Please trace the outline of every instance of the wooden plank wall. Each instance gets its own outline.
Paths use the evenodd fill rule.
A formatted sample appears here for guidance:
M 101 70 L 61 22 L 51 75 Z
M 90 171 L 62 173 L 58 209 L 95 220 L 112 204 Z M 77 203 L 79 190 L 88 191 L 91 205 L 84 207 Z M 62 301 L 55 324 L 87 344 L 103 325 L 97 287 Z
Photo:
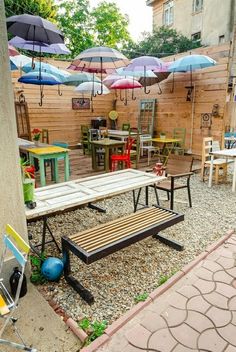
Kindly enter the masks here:
M 154 130 L 158 133 L 163 130 L 171 137 L 174 127 L 185 127 L 187 132 L 186 145 L 186 149 L 191 149 L 194 154 L 201 154 L 202 137 L 210 135 L 221 141 L 224 131 L 224 115 L 226 104 L 226 96 L 228 81 L 228 76 L 229 44 L 225 44 L 219 46 L 195 49 L 191 52 L 208 55 L 217 61 L 217 65 L 213 67 L 193 72 L 194 94 L 194 102 L 186 102 L 187 89 L 184 87 L 190 85 L 190 73 L 176 73 L 174 79 L 174 92 L 171 93 L 173 75 L 171 74 L 167 80 L 161 82 L 162 95 L 159 95 L 157 85 L 150 87 L 151 93 L 147 95 L 144 94 L 143 89 L 134 90 L 137 98 L 135 101 L 129 99 L 127 107 L 117 97 L 116 108 L 118 112 L 118 117 L 117 128 L 121 127 L 123 122 L 130 122 L 132 126 L 136 127 L 139 113 L 139 103 L 140 99 L 157 99 L 157 104 L 154 125 Z M 71 109 L 71 97 L 81 97 L 74 91 L 74 87 L 62 87 L 63 94 L 60 98 L 57 93 L 57 88 L 53 87 L 45 87 L 45 95 L 42 108 L 38 105 L 39 99 L 39 87 L 31 85 L 23 85 L 17 82 L 17 78 L 20 74 L 13 72 L 14 92 L 23 88 L 29 110 L 31 129 L 36 127 L 49 129 L 50 141 L 57 140 L 68 141 L 71 146 L 77 144 L 80 140 L 80 126 L 83 124 L 90 124 L 92 118 L 100 116 L 107 118 L 109 127 L 110 123 L 108 116 L 109 111 L 113 109 L 113 104 L 115 97 L 114 93 L 107 95 L 94 98 L 94 113 L 89 110 L 83 110 L 77 111 Z M 211 129 L 201 129 L 201 114 L 206 113 L 211 113 L 214 104 L 219 104 L 220 117 L 213 118 Z M 59 68 L 66 68 L 68 63 L 61 61 L 49 61 Z M 192 146 L 191 143 L 191 127 L 193 123 L 193 127 Z M 174 57 L 167 57 L 166 61 L 174 60 Z M 175 57 L 176 58 L 183 56 L 183 54 Z

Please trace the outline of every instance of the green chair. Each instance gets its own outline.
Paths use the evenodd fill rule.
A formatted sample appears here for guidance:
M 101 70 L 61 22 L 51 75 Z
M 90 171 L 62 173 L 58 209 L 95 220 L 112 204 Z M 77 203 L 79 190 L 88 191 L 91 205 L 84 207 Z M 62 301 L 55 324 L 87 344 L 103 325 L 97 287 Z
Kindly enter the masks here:
M 90 133 L 89 131 L 90 127 L 86 125 L 81 125 L 81 142 L 83 150 L 83 152 L 84 156 L 87 152 L 89 154 L 91 149 L 90 144 Z
M 122 131 L 129 131 L 130 129 L 130 123 L 123 123 L 122 126 Z
M 52 144 L 52 145 L 60 147 L 67 149 L 69 148 L 69 144 L 66 142 L 57 141 L 53 141 Z M 52 163 L 51 166 L 51 180 L 53 181 L 55 179 L 54 174 L 54 163 Z M 69 163 L 69 175 L 71 175 L 71 171 L 70 160 Z M 64 160 L 64 158 L 58 158 L 58 160 Z
M 185 147 L 186 129 L 184 128 L 175 128 L 173 131 L 173 138 L 181 140 L 173 146 L 172 150 L 174 154 L 183 155 L 184 155 Z

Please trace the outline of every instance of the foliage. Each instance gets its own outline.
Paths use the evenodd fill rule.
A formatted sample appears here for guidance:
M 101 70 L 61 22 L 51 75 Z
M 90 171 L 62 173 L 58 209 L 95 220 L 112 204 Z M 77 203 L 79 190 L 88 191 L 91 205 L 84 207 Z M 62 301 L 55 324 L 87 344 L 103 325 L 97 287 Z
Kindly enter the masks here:
M 86 345 L 90 344 L 90 343 L 103 334 L 108 324 L 107 321 L 103 320 L 102 322 L 97 321 L 91 322 L 86 318 L 84 318 L 84 319 L 80 321 L 78 325 L 88 334 L 89 334 L 88 338 L 86 341 Z
M 41 129 L 35 128 L 32 130 L 33 140 L 35 141 L 39 141 L 41 136 L 41 132 L 43 131 L 39 130 Z
M 153 30 L 153 34 L 149 33 L 143 33 L 143 39 L 138 43 L 129 48 L 129 57 L 133 58 L 139 56 L 144 55 L 148 55 L 162 57 L 183 52 L 199 47 L 201 44 L 186 37 L 180 33 L 173 29 L 163 26 Z
M 169 276 L 165 275 L 161 275 L 158 281 L 158 286 L 160 286 L 166 282 L 169 278 Z
M 24 160 L 24 158 L 20 158 L 20 163 L 21 171 L 22 179 L 24 182 L 25 178 L 32 178 L 32 176 L 31 172 L 28 171 L 29 166 L 29 162 L 28 160 Z
M 79 0 L 81 1 L 73 0 L 60 0 L 59 5 L 58 4 L 59 9 L 57 19 L 60 27 L 66 39 L 66 43 L 72 52 L 72 56 L 76 56 L 82 51 L 94 45 L 93 35 L 91 32 L 90 24 L 89 1 L 87 0 Z
M 6 17 L 10 17 L 10 16 L 22 14 L 26 13 L 31 14 L 38 15 L 44 18 L 54 22 L 55 20 L 56 15 L 57 11 L 57 7 L 54 0 L 5 0 L 5 9 Z
M 137 295 L 134 299 L 135 303 L 141 302 L 146 300 L 148 296 L 148 293 L 145 292 L 142 294 Z
M 38 256 L 30 255 L 30 259 L 32 267 L 32 273 L 30 279 L 32 283 L 37 284 L 42 284 L 46 281 L 45 277 L 41 274 L 41 267 L 42 263 L 46 258 L 46 257 L 43 253 L 40 257 Z
M 92 29 L 94 34 L 96 45 L 101 46 L 107 46 L 115 48 L 121 48 L 128 45 L 131 41 L 131 38 L 128 29 L 129 20 L 127 15 L 123 15 L 120 11 L 115 2 L 111 2 L 103 1 L 97 7 L 93 9 L 91 13 L 93 24 Z

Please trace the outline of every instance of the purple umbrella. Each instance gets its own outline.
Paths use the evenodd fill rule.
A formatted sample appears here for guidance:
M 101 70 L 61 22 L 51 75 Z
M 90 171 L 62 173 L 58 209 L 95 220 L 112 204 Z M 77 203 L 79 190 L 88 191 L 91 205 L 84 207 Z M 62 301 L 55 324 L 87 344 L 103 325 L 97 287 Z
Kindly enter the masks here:
M 50 45 L 42 42 L 36 41 L 32 41 L 26 40 L 17 36 L 16 36 L 10 40 L 9 43 L 10 44 L 18 48 L 31 51 L 48 53 L 55 54 L 70 54 L 70 50 L 66 47 L 66 45 L 61 43 L 53 44 Z
M 155 57 L 149 56 L 142 56 L 131 60 L 131 63 L 123 69 L 124 73 L 126 70 L 127 72 L 134 71 L 143 71 L 144 85 L 144 90 L 145 94 L 149 94 L 150 93 L 150 89 L 148 92 L 146 89 L 147 84 L 146 83 L 146 71 L 148 70 L 152 70 L 152 71 L 162 68 L 163 62 L 159 59 Z

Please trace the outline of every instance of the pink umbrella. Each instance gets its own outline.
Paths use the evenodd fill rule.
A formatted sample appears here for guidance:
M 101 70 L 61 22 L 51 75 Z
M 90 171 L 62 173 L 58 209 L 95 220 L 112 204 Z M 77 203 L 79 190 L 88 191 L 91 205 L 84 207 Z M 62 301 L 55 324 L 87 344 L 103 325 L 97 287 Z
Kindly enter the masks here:
M 125 90 L 125 98 L 121 98 L 121 94 L 120 96 L 120 100 L 126 102 L 123 104 L 127 105 L 127 89 L 132 89 L 132 100 L 136 100 L 136 97 L 134 97 L 133 90 L 133 89 L 138 88 L 142 88 L 142 85 L 136 80 L 132 78 L 122 78 L 113 83 L 110 87 L 110 89 L 114 89 Z
M 8 44 L 8 50 L 9 56 L 16 56 L 21 54 L 12 46 L 12 45 Z

